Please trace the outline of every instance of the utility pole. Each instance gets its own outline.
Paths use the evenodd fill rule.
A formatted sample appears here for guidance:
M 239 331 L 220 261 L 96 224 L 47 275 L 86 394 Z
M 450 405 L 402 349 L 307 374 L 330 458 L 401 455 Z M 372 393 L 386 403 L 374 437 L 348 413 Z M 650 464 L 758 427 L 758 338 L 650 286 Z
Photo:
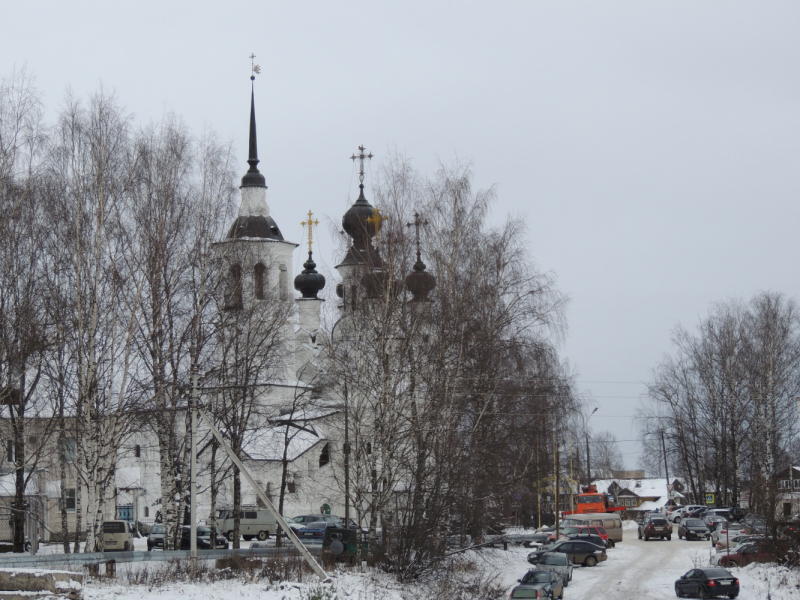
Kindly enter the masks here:
M 198 382 L 198 369 L 196 363 L 191 367 L 192 389 L 190 400 L 191 424 L 190 438 L 191 436 L 190 489 L 190 556 L 193 570 L 197 559 L 196 498 L 197 464 L 196 455 L 197 402 Z
M 664 457 L 665 469 L 665 473 L 667 485 L 668 499 L 669 497 L 669 489 L 670 481 L 668 471 L 668 464 L 665 445 L 664 436 L 664 431 L 662 428 L 661 432 L 662 449 Z
M 348 409 L 349 403 L 347 383 L 345 380 L 344 389 L 344 398 L 345 402 L 344 413 L 344 468 L 345 490 L 345 503 L 344 510 L 345 528 L 349 529 L 350 525 L 350 507 L 349 498 L 350 494 L 349 485 L 349 460 L 350 454 L 349 431 L 349 413 Z
M 573 458 L 572 437 L 571 432 L 569 437 L 570 441 L 570 508 L 571 512 L 574 512 L 574 491 L 573 487 L 574 483 L 573 474 Z
M 556 439 L 555 428 L 553 434 L 554 460 L 555 488 L 554 509 L 556 533 L 556 539 L 559 539 L 559 507 L 560 485 L 560 481 L 558 465 L 558 449 L 556 445 Z

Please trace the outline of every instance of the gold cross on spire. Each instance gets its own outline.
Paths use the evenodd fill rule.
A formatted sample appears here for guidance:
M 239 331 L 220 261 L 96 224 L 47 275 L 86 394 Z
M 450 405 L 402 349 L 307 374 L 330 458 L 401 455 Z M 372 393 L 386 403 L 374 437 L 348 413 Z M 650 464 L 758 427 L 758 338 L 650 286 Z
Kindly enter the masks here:
M 259 65 L 254 63 L 254 58 L 257 56 L 253 53 L 248 57 L 251 58 L 251 79 L 255 79 L 255 74 L 260 74 L 261 70 L 261 69 Z
M 383 221 L 387 220 L 387 217 L 381 215 L 379 208 L 376 206 L 374 209 L 373 214 L 365 220 L 374 228 L 375 245 L 378 247 L 380 242 L 379 235 L 379 231 L 381 227 Z
M 312 238 L 313 234 L 312 231 L 312 227 L 318 225 L 320 221 L 311 219 L 313 213 L 309 209 L 308 216 L 308 220 L 300 223 L 304 227 L 308 227 L 308 242 L 309 252 L 313 251 L 312 250 Z
M 354 162 L 359 159 L 360 166 L 359 175 L 360 185 L 364 185 L 363 184 L 365 174 L 364 167 L 364 161 L 372 158 L 374 156 L 370 153 L 365 155 L 365 148 L 362 144 L 359 148 L 359 155 L 354 154 L 350 157 Z

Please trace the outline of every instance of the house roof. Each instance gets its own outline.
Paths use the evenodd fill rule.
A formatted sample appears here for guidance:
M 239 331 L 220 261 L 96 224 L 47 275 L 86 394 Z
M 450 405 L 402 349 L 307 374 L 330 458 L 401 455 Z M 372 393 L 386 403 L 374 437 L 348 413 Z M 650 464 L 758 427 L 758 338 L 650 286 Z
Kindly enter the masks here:
M 282 460 L 284 448 L 286 431 L 283 426 L 257 430 L 243 443 L 242 448 L 249 458 L 253 460 L 276 461 Z M 288 442 L 287 457 L 288 461 L 294 461 L 316 444 L 327 439 L 323 431 L 316 425 L 309 423 L 305 423 L 302 429 L 296 428 L 290 428 L 288 433 L 291 437 Z
M 663 497 L 668 497 L 667 483 L 664 478 L 646 478 L 642 479 L 611 479 L 597 480 L 593 482 L 599 492 L 603 492 L 607 493 L 612 484 L 615 483 L 621 488 L 627 490 L 641 498 L 650 498 L 657 499 Z

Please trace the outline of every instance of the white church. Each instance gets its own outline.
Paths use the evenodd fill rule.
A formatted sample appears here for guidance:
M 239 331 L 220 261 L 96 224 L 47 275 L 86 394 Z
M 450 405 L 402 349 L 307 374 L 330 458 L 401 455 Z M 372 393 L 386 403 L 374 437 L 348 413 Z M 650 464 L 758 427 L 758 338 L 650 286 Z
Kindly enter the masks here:
M 293 299 L 294 305 L 280 331 L 283 359 L 280 374 L 261 386 L 256 396 L 266 416 L 260 426 L 251 428 L 241 442 L 242 463 L 277 508 L 285 458 L 287 464 L 283 514 L 289 517 L 301 514 L 325 512 L 341 516 L 345 515 L 345 499 L 342 469 L 345 445 L 343 421 L 344 405 L 333 384 L 318 390 L 315 383 L 324 376 L 330 347 L 326 332 L 320 328 L 323 299 L 317 295 L 325 286 L 325 277 L 316 271 L 311 249 L 311 212 L 308 219 L 308 258 L 303 271 L 292 278 L 289 269 L 298 244 L 285 240 L 277 223 L 270 215 L 265 178 L 258 170 L 257 143 L 254 98 L 251 94 L 248 170 L 241 179 L 239 213 L 224 239 L 215 243 L 215 254 L 224 262 L 228 278 L 220 304 L 230 316 L 276 298 Z M 333 329 L 333 336 L 346 335 L 348 314 L 357 309 L 359 288 L 365 274 L 380 272 L 383 262 L 372 238 L 380 231 L 381 217 L 364 196 L 364 160 L 371 158 L 362 147 L 355 159 L 361 161 L 359 197 L 342 218 L 342 226 L 352 242 L 336 268 L 342 280 L 337 287 L 339 319 Z M 142 432 L 130 442 L 117 463 L 115 515 L 106 514 L 105 519 L 118 518 L 152 524 L 161 500 L 161 476 L 157 442 L 152 435 Z M 211 515 L 210 434 L 202 425 L 199 430 L 197 517 L 207 521 Z M 424 301 L 436 282 L 419 259 L 414 271 L 406 280 L 406 287 L 416 298 Z M 229 474 L 216 483 L 216 509 L 233 507 L 232 478 Z M 263 503 L 242 477 L 242 506 L 257 506 Z M 216 461 L 221 464 L 225 454 L 219 449 Z M 202 393 L 215 394 L 211 385 Z

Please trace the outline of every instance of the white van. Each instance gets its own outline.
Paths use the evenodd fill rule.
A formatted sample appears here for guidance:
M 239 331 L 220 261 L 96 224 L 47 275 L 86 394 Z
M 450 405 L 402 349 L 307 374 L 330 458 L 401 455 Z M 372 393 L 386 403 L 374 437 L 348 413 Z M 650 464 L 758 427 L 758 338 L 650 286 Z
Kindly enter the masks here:
M 612 547 L 623 540 L 623 534 L 621 518 L 619 514 L 607 513 L 588 513 L 584 514 L 571 514 L 566 516 L 560 526 L 600 526 L 604 528 L 608 538 L 608 546 Z
M 256 538 L 262 541 L 267 539 L 278 531 L 279 527 L 276 520 L 267 508 L 256 508 L 244 507 L 240 513 L 240 534 L 248 541 Z M 234 541 L 234 509 L 219 509 L 217 520 L 217 529 L 224 534 L 229 541 Z
M 119 520 L 103 521 L 103 539 L 105 551 L 133 551 L 133 535 L 131 525 L 128 521 Z

